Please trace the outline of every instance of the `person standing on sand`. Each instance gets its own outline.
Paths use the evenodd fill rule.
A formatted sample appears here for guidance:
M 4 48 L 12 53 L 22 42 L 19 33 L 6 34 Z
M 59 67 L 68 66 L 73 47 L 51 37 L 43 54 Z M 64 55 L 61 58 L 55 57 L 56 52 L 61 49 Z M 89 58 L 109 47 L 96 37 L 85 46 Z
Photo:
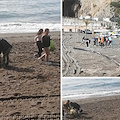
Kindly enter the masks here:
M 105 44 L 107 48 L 108 42 L 108 36 L 106 36 L 106 43 Z
M 45 61 L 49 64 L 48 60 L 49 58 L 50 50 L 49 52 L 50 40 L 50 36 L 48 35 L 49 33 L 49 29 L 45 29 L 45 32 L 43 33 L 42 42 L 44 50 L 45 53 L 40 57 L 37 59 L 43 59 L 45 56 Z
M 37 54 L 39 58 L 41 56 L 42 50 L 42 39 L 43 29 L 40 29 L 37 33 L 34 39 L 35 45 L 37 45 L 38 49 L 38 54 Z M 35 54 L 35 56 L 36 56 L 36 55 Z
M 85 39 L 87 47 L 87 48 L 90 47 L 90 42 L 89 38 L 85 38 L 85 35 L 82 39 L 83 42 Z
M 98 41 L 99 46 L 100 44 L 101 38 L 99 36 Z
M 112 46 L 112 40 L 111 36 L 112 36 L 111 34 L 108 38 L 109 42 L 109 46 Z
M 12 46 L 13 45 L 11 45 L 6 41 L 8 40 L 6 40 L 2 38 L 1 40 L 0 38 L 0 54 L 3 53 L 3 61 L 0 62 L 2 62 L 2 66 L 5 67 L 9 64 L 9 54 L 11 50 Z
M 94 45 L 92 46 L 96 46 L 97 37 L 96 39 L 95 37 L 93 43 L 94 41 Z
M 101 42 L 100 40 L 101 46 L 102 48 L 104 45 L 103 41 L 104 43 L 104 39 L 105 38 L 101 37 Z

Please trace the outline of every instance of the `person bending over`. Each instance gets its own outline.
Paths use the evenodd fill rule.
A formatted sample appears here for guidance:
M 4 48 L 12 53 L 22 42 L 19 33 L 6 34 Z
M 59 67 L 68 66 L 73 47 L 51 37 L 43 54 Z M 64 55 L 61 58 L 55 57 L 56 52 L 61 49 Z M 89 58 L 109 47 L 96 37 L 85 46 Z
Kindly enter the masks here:
M 84 111 L 82 110 L 80 105 L 75 102 L 70 102 L 70 100 L 68 100 L 63 104 L 63 108 L 69 111 L 72 109 L 76 109 L 77 111 L 77 113 Z
M 3 53 L 3 58 L 2 65 L 3 67 L 8 65 L 9 63 L 9 54 L 11 50 L 12 46 L 13 45 L 11 45 L 7 42 L 8 41 L 2 38 L 1 40 L 0 38 L 0 54 Z

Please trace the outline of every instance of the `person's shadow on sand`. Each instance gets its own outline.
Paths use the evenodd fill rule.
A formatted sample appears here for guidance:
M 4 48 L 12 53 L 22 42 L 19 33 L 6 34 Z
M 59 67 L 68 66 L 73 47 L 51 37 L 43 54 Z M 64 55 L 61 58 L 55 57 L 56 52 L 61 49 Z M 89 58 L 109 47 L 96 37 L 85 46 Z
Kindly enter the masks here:
M 82 119 L 87 120 L 92 120 L 94 118 L 92 116 L 88 116 L 88 113 L 84 112 L 80 113 L 78 116 L 68 117 L 66 118 L 68 119 L 64 118 L 66 119 L 62 118 L 64 119 L 62 120 L 72 119 L 77 119 L 75 120 L 79 119 L 78 120 Z
M 78 119 L 83 118 L 81 119 L 88 120 L 92 120 L 94 118 L 92 116 L 88 116 L 88 113 L 84 112 L 80 114 L 77 118 Z
M 11 65 L 4 67 L 4 69 L 9 70 L 13 70 L 19 72 L 30 72 L 28 73 L 34 72 L 34 70 L 29 68 L 21 68 L 14 66 L 9 66 Z
M 60 67 L 60 62 L 52 61 L 48 61 L 52 63 L 51 66 L 56 66 Z

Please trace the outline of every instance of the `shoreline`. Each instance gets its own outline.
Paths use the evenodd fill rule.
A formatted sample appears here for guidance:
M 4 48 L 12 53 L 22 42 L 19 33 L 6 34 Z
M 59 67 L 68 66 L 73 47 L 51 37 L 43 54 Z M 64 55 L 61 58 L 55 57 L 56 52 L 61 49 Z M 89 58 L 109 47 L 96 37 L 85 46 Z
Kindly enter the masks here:
M 33 41 L 34 43 L 34 38 L 37 32 L 38 31 L 34 32 L 22 33 L 0 33 L 0 38 L 8 39 L 6 40 L 11 43 L 16 42 L 28 42 Z M 60 31 L 50 31 L 49 35 L 53 36 L 51 37 L 55 39 L 53 40 L 60 39 Z
M 23 34 L 21 35 L 25 34 L 29 34 L 27 35 L 32 34 L 36 34 L 38 31 L 34 32 L 22 32 L 16 33 L 18 32 L 14 33 L 16 32 L 10 33 L 0 33 L 0 35 L 7 35 L 14 34 L 16 35 Z M 58 30 L 56 31 L 50 31 L 50 33 L 62 32 Z
M 89 101 L 93 102 L 94 101 L 104 100 L 112 98 L 110 99 L 117 99 L 115 98 L 120 97 L 120 94 L 115 94 L 113 95 L 99 96 L 95 96 L 83 98 L 77 98 L 79 97 L 75 98 L 70 98 L 66 99 L 68 98 L 63 98 L 63 102 L 67 100 L 73 101 L 77 101 L 75 102 L 80 101 L 83 103 L 83 104 Z
M 87 98 L 83 98 L 77 99 L 79 98 L 74 99 L 70 99 L 68 100 L 79 102 L 80 100 L 82 105 L 83 104 L 91 102 L 96 102 L 94 101 L 98 102 L 96 101 L 102 101 L 106 100 L 113 99 L 113 100 L 117 98 L 120 98 L 120 95 L 117 94 L 117 95 L 104 96 L 92 97 Z M 65 101 L 64 99 L 63 101 Z

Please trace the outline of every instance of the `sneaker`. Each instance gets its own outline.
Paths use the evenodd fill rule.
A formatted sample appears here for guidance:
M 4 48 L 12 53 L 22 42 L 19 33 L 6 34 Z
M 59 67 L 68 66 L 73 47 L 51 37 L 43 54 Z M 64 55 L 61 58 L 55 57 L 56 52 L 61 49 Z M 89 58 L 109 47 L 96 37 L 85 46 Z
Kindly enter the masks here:
M 53 63 L 51 62 L 46 62 L 46 65 L 51 65 Z
M 38 56 L 38 60 L 41 60 L 40 56 L 39 58 Z
M 37 59 L 38 55 L 36 52 L 34 55 Z

